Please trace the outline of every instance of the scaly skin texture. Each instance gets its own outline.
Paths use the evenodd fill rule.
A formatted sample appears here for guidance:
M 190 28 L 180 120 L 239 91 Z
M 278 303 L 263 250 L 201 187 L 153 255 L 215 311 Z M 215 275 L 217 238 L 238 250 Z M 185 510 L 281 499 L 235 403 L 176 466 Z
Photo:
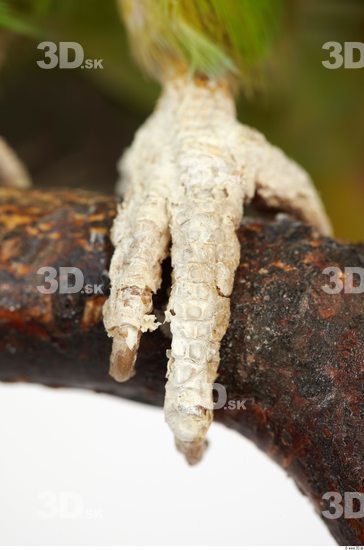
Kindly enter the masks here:
M 330 278 L 322 272 L 328 266 L 337 266 L 344 273 L 345 266 L 361 266 L 364 261 L 364 244 L 346 244 L 318 236 L 316 231 L 285 216 L 273 220 L 245 218 L 237 232 L 241 249 L 241 260 L 236 273 L 231 302 L 231 316 L 227 332 L 221 343 L 221 359 L 217 382 L 226 388 L 226 405 L 214 411 L 214 419 L 244 435 L 281 466 L 309 498 L 339 545 L 364 545 L 364 518 L 351 518 L 344 514 L 335 519 L 324 518 L 320 512 L 328 509 L 328 501 L 322 498 L 327 491 L 336 491 L 341 495 L 348 491 L 364 492 L 364 441 L 362 436 L 364 380 L 364 294 L 328 294 L 322 290 Z M 102 308 L 110 284 L 104 270 L 109 267 L 113 249 L 109 237 L 116 206 L 115 198 L 78 190 L 27 191 L 0 188 L 0 381 L 39 383 L 58 388 L 62 386 L 86 389 L 160 406 L 164 404 L 165 354 L 171 340 L 164 335 L 164 327 L 143 336 L 138 354 L 135 376 L 122 385 L 108 376 L 108 356 L 111 350 L 111 340 L 106 336 L 102 319 Z M 42 294 L 38 291 L 34 277 L 40 266 L 77 266 L 84 274 L 85 282 L 98 285 L 103 282 L 103 293 Z M 170 264 L 166 261 L 163 265 L 163 284 L 154 301 L 156 311 L 166 309 L 170 285 Z M 245 465 L 244 461 L 236 468 L 234 487 L 226 487 L 228 499 L 229 491 L 244 490 L 239 476 Z M 231 467 L 228 454 L 221 465 L 220 480 L 224 482 L 224 471 Z M 123 446 L 133 446 L 133 437 L 123 439 Z M 212 483 L 205 497 L 213 499 L 214 488 Z M 117 438 L 124 432 L 122 420 Z M 243 402 L 246 408 L 233 406 Z M 300 531 L 294 539 L 300 541 Z M 223 502 L 222 513 L 227 511 Z
M 117 380 L 124 381 L 132 376 L 141 333 L 156 328 L 157 324 L 152 313 L 152 296 L 161 284 L 161 262 L 166 256 L 171 242 L 172 286 L 166 317 L 171 329 L 172 341 L 168 364 L 165 403 L 165 417 L 175 436 L 176 444 L 191 464 L 199 460 L 206 445 L 205 437 L 212 420 L 212 386 L 218 372 L 220 343 L 227 329 L 230 315 L 230 297 L 240 253 L 236 232 L 243 215 L 243 205 L 250 202 L 256 194 L 268 206 L 292 212 L 324 233 L 330 233 L 330 226 L 320 201 L 306 173 L 278 149 L 268 144 L 263 135 L 237 122 L 234 102 L 226 84 L 180 78 L 167 83 L 154 113 L 137 133 L 134 143 L 124 156 L 121 163 L 122 178 L 119 189 L 125 198 L 113 226 L 112 239 L 116 249 L 110 267 L 111 295 L 104 308 L 104 322 L 108 333 L 113 339 L 110 374 Z

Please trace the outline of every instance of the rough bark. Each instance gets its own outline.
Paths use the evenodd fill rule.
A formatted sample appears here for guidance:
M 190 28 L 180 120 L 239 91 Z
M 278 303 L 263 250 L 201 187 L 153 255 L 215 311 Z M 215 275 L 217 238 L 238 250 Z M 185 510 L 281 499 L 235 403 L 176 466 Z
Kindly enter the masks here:
M 240 227 L 241 262 L 235 277 L 230 325 L 222 346 L 218 383 L 225 385 L 228 400 L 236 404 L 215 411 L 215 419 L 245 435 L 281 465 L 313 503 L 319 514 L 328 504 L 321 498 L 328 491 L 364 493 L 363 390 L 364 338 L 364 294 L 327 294 L 321 289 L 329 280 L 321 271 L 328 266 L 362 266 L 364 262 L 364 245 L 347 245 L 317 236 L 310 228 L 286 218 L 268 220 L 249 219 Z M 117 384 L 108 376 L 108 359 L 112 346 L 103 329 L 101 311 L 108 289 L 107 269 L 113 251 L 108 235 L 115 210 L 114 198 L 78 191 L 41 192 L 0 189 L 0 379 L 7 382 L 26 381 L 49 385 L 86 388 L 156 405 L 163 404 L 168 336 L 161 331 L 143 336 L 134 378 L 125 384 Z M 102 284 L 104 294 L 43 294 L 35 287 L 41 282 L 35 274 L 41 266 L 76 266 L 84 272 L 86 284 Z M 364 518 L 340 518 L 335 520 L 323 519 L 338 543 L 349 545 L 364 544 Z M 163 287 L 155 299 L 156 311 L 166 304 L 171 267 L 165 262 Z M 235 405 L 245 399 L 245 409 Z

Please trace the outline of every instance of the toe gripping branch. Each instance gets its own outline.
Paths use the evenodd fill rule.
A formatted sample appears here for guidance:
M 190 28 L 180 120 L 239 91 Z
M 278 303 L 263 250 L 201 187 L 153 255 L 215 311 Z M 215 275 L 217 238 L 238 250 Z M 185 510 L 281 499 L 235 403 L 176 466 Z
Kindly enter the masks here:
M 329 233 L 329 223 L 319 198 L 307 174 L 278 149 L 270 145 L 261 134 L 237 122 L 233 100 L 224 87 L 210 83 L 203 85 L 181 80 L 167 85 L 155 111 L 138 132 L 133 144 L 121 162 L 123 202 L 114 223 L 112 234 L 115 251 L 110 267 L 111 295 L 104 308 L 104 318 L 107 332 L 113 339 L 110 373 L 118 381 L 128 380 L 132 375 L 142 332 L 155 329 L 157 324 L 152 312 L 152 296 L 161 285 L 161 262 L 170 253 L 173 267 L 171 293 L 165 321 L 170 322 L 172 341 L 167 370 L 165 402 L 165 417 L 175 437 L 177 448 L 183 452 L 191 464 L 197 462 L 206 446 L 205 437 L 213 417 L 212 389 L 218 372 L 220 343 L 228 327 L 230 314 L 230 297 L 240 257 L 240 251 L 236 233 L 243 215 L 243 204 L 249 203 L 256 194 L 267 206 L 289 212 L 315 226 L 323 233 Z

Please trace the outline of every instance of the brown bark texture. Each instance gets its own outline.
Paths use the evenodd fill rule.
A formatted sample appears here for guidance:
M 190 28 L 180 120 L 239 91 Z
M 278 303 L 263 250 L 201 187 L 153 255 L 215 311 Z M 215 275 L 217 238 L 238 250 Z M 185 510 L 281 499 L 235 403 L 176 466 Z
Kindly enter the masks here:
M 347 517 L 347 513 L 336 519 L 325 519 L 321 512 L 330 508 L 323 495 L 329 491 L 340 493 L 364 493 L 363 382 L 364 350 L 364 294 L 344 292 L 329 294 L 321 289 L 329 280 L 322 272 L 327 266 L 337 266 L 343 271 L 348 266 L 364 266 L 364 244 L 351 245 L 320 237 L 311 229 L 286 217 L 245 219 L 238 232 L 241 245 L 241 262 L 235 277 L 230 326 L 222 344 L 218 383 L 226 387 L 227 405 L 215 411 L 215 419 L 247 437 L 285 469 L 303 493 L 308 496 L 338 543 L 345 545 L 364 544 L 364 517 Z M 108 360 L 111 348 L 102 323 L 102 307 L 108 292 L 107 271 L 113 249 L 108 236 L 116 208 L 114 198 L 84 191 L 23 191 L 0 188 L 0 380 L 7 382 L 26 381 L 56 387 L 75 387 L 89 389 L 159 406 L 163 404 L 166 367 L 166 351 L 170 343 L 165 329 L 143 335 L 136 367 L 137 375 L 127 383 L 118 384 L 108 374 Z M 42 293 L 36 288 L 45 281 L 36 272 L 43 266 L 60 267 L 77 267 L 84 275 L 85 290 L 75 293 Z M 166 304 L 170 282 L 170 264 L 166 261 L 163 268 L 163 286 L 155 298 L 155 312 L 161 312 Z

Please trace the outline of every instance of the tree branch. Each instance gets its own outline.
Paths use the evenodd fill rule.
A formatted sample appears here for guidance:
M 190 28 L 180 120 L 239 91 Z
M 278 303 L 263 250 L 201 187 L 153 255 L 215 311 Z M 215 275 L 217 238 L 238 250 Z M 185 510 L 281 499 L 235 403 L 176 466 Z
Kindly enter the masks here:
M 232 297 L 231 324 L 222 344 L 219 383 L 226 388 L 228 405 L 215 411 L 216 420 L 238 431 L 253 441 L 293 477 L 301 491 L 309 496 L 319 514 L 329 506 L 322 496 L 329 491 L 335 491 L 344 497 L 344 492 L 364 492 L 363 437 L 364 294 L 328 294 L 321 289 L 329 280 L 321 271 L 328 266 L 361 266 L 364 260 L 364 246 L 343 244 L 319 237 L 302 224 L 282 217 L 275 220 L 246 220 L 239 230 L 242 254 Z M 106 297 L 99 291 L 107 292 L 108 280 L 105 273 L 113 251 L 108 235 L 115 212 L 115 203 L 113 198 L 80 191 L 43 192 L 0 189 L 0 379 L 4 381 L 25 381 L 57 386 L 86 388 L 156 405 L 163 405 L 166 363 L 165 353 L 170 340 L 161 330 L 143 336 L 136 367 L 137 375 L 127 383 L 118 384 L 108 376 L 108 361 L 111 345 L 102 325 L 102 306 Z M 96 285 L 94 295 L 86 292 L 43 294 L 36 287 L 43 282 L 36 273 L 43 265 L 55 268 L 74 266 L 83 272 L 86 285 Z M 364 544 L 364 518 L 341 517 L 337 519 L 323 519 L 339 544 L 356 545 Z M 155 310 L 160 311 L 166 303 L 171 267 L 165 262 L 163 287 L 155 299 Z

